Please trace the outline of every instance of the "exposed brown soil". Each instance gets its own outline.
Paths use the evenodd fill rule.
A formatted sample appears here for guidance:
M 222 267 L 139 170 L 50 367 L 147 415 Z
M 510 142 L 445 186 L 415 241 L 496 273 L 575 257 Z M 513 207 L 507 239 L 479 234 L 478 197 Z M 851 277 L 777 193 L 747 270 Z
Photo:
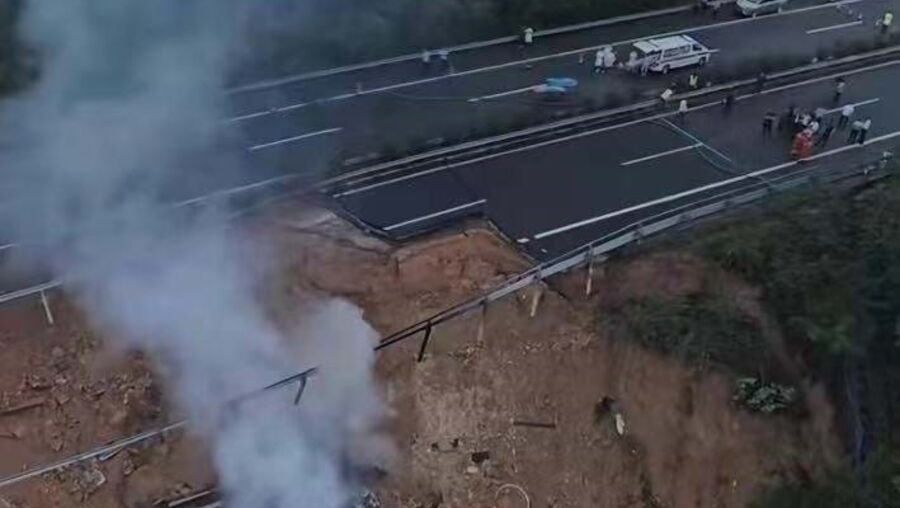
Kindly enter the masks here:
M 385 507 L 524 507 L 526 495 L 535 507 L 743 507 L 760 485 L 785 477 L 814 475 L 840 459 L 839 445 L 833 437 L 831 407 L 820 388 L 808 388 L 806 417 L 752 415 L 731 406 L 731 376 L 714 369 L 699 370 L 622 340 L 598 336 L 597 320 L 606 305 L 627 295 L 680 295 L 711 287 L 734 295 L 750 315 L 766 320 L 755 291 L 727 278 L 713 276 L 697 261 L 678 254 L 647 256 L 598 269 L 593 298 L 583 297 L 583 273 L 573 274 L 542 291 L 537 316 L 529 317 L 535 287 L 436 329 L 424 363 L 414 362 L 420 343 L 414 339 L 386 350 L 378 356 L 377 375 L 392 413 L 390 425 L 398 456 L 378 491 Z M 117 351 L 91 328 L 77 310 L 57 295 L 53 301 L 57 324 L 48 328 L 36 300 L 0 307 L 0 410 L 31 402 L 38 405 L 0 417 L 0 475 L 77 452 L 177 417 L 165 408 L 164 389 L 145 358 L 134 352 Z M 365 237 L 331 215 L 285 206 L 248 224 L 260 237 L 273 239 L 279 263 L 269 285 L 273 318 L 285 324 L 295 320 L 304 300 L 317 293 L 342 296 L 362 307 L 366 319 L 385 335 L 475 294 L 528 266 L 523 258 L 483 228 L 437 237 L 399 248 Z M 175 435 L 82 469 L 24 483 L 0 493 L 0 506 L 35 507 L 67 506 L 130 507 L 208 485 L 213 481 L 201 442 Z M 608 417 L 598 419 L 594 408 L 602 396 L 615 397 L 626 418 L 626 436 L 617 436 Z M 768 322 L 768 334 L 777 342 L 777 330 Z

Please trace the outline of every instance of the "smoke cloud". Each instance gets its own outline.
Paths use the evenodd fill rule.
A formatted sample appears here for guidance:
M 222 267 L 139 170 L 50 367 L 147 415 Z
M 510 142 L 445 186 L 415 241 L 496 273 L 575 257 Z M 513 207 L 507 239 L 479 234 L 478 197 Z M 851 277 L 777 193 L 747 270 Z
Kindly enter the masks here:
M 221 127 L 227 99 L 222 92 L 233 56 L 242 52 L 241 30 L 251 24 L 252 8 L 236 0 L 69 0 L 28 2 L 22 28 L 24 38 L 41 56 L 41 78 L 30 90 L 0 106 L 0 165 L 2 169 L 0 242 L 19 240 L 25 254 L 62 277 L 95 321 L 134 347 L 154 354 L 175 390 L 172 396 L 209 439 L 221 483 L 231 507 L 344 508 L 358 488 L 348 469 L 361 441 L 384 445 L 372 431 L 382 412 L 371 377 L 373 333 L 354 306 L 342 301 L 322 301 L 304 323 L 299 345 L 292 346 L 269 320 L 257 296 L 265 251 L 226 225 L 228 210 L 211 206 L 188 217 L 166 206 L 241 171 L 243 158 Z M 293 393 L 274 393 L 233 405 L 227 402 L 291 373 L 316 365 L 320 368 L 299 407 L 292 405 Z

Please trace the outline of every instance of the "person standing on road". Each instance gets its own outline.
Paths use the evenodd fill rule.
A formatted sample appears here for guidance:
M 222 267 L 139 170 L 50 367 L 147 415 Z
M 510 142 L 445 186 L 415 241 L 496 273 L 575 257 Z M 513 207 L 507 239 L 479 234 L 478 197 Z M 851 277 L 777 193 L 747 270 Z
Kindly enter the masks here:
M 430 70 L 431 56 L 431 52 L 427 49 L 423 49 L 421 53 L 421 60 L 423 71 L 427 72 Z
M 813 119 L 808 123 L 807 130 L 809 130 L 811 135 L 812 134 L 816 134 L 819 130 L 821 125 L 819 120 Z
M 699 85 L 699 78 L 698 74 L 694 73 L 691 73 L 688 80 L 689 88 L 693 90 L 694 90 L 698 89 Z
M 814 110 L 813 115 L 813 119 L 820 122 L 824 117 L 827 113 L 829 111 L 822 107 L 819 107 Z
M 452 74 L 453 72 L 452 65 L 449 59 L 450 52 L 446 49 L 442 49 L 438 51 L 438 56 L 440 60 L 442 69 L 445 73 Z
M 723 100 L 723 109 L 726 114 L 731 112 L 735 101 L 735 97 L 733 92 L 729 91 Z
M 840 77 L 836 79 L 835 90 L 833 97 L 833 103 L 838 104 L 843 95 L 845 89 L 846 83 L 843 77 Z
M 522 34 L 522 38 L 523 42 L 526 47 L 531 46 L 533 42 L 534 33 L 534 29 L 530 27 L 524 27 Z
M 864 145 L 868 135 L 871 125 L 871 119 L 867 119 L 861 123 L 861 128 L 858 137 L 857 141 L 859 145 Z
M 823 147 L 828 143 L 830 137 L 834 130 L 834 122 L 829 122 L 823 129 L 821 134 L 816 142 L 816 146 Z
M 678 111 L 678 118 L 681 123 L 686 123 L 686 116 L 689 110 L 688 106 L 688 102 L 686 99 L 682 99 L 679 104 Z
M 638 55 L 636 51 L 631 51 L 629 54 L 627 63 L 626 64 L 626 68 L 633 71 L 637 66 L 638 59 Z
M 604 66 L 604 55 L 603 48 L 598 48 L 594 56 L 594 63 L 593 70 L 596 75 L 605 71 Z
M 670 87 L 666 89 L 660 94 L 660 98 L 663 104 L 666 105 L 668 104 L 674 94 L 674 90 Z
M 605 46 L 603 54 L 603 68 L 604 72 L 609 69 L 613 69 L 616 63 L 617 57 L 612 47 L 610 46 Z
M 849 134 L 847 141 L 848 144 L 852 144 L 857 142 L 863 128 L 863 122 L 860 120 L 856 120 L 852 122 Z
M 855 112 L 855 106 L 852 104 L 847 104 L 841 109 L 840 118 L 838 122 L 838 129 L 842 130 L 848 126 L 850 122 L 851 118 Z
M 795 121 L 796 113 L 796 105 L 791 104 L 788 108 L 784 114 L 779 117 L 777 128 L 779 132 L 783 131 L 789 126 L 793 126 Z
M 886 11 L 880 21 L 881 33 L 883 34 L 888 32 L 892 24 L 893 19 L 893 15 L 891 11 Z
M 760 72 L 756 79 L 756 93 L 761 93 L 764 89 L 766 82 L 768 78 L 765 72 Z
M 763 135 L 766 137 L 771 137 L 776 117 L 776 114 L 772 112 L 767 112 L 763 118 L 762 127 Z

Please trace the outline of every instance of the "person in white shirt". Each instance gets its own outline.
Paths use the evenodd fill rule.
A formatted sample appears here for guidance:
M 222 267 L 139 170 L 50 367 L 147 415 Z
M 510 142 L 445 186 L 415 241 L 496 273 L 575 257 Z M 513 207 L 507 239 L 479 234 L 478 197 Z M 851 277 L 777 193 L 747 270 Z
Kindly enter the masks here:
M 604 60 L 604 53 L 602 49 L 598 49 L 595 54 L 594 63 L 593 69 L 595 74 L 603 72 Z
M 427 49 L 423 49 L 421 53 L 420 59 L 422 64 L 423 71 L 428 71 L 430 68 L 431 56 L 431 52 Z
M 860 120 L 856 120 L 852 122 L 847 142 L 848 144 L 852 144 L 857 142 L 863 129 L 864 122 Z
M 526 46 L 530 46 L 533 42 L 534 33 L 534 29 L 530 27 L 525 27 L 523 30 L 523 41 Z
M 604 50 L 603 55 L 603 63 L 604 71 L 610 69 L 614 68 L 617 58 L 616 54 L 611 47 L 607 46 Z
M 851 118 L 855 112 L 855 106 L 851 104 L 846 104 L 841 110 L 840 118 L 838 122 L 838 129 L 842 129 L 846 128 L 849 124 Z
M 880 21 L 881 31 L 883 33 L 887 32 L 892 24 L 893 19 L 893 15 L 891 11 L 886 11 Z
M 688 103 L 687 99 L 683 99 L 679 102 L 678 111 L 678 119 L 682 122 L 686 121 L 686 116 L 689 110 Z
M 664 104 L 668 104 L 668 103 L 674 94 L 674 92 L 671 88 L 667 88 L 661 93 L 660 98 Z
M 865 142 L 871 127 L 871 119 L 867 119 L 862 122 L 861 129 L 857 141 L 859 145 L 864 145 Z

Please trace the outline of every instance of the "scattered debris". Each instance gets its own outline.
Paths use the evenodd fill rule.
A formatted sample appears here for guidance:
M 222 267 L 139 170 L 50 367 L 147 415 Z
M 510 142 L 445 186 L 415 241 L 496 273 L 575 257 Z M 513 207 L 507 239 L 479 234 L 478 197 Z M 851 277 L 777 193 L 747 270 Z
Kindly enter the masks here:
M 619 405 L 615 399 L 607 396 L 604 396 L 595 406 L 595 421 L 599 424 L 604 419 L 607 414 L 612 414 L 616 432 L 619 436 L 623 436 L 625 433 L 625 421 Z
M 525 501 L 527 508 L 531 508 L 532 504 L 530 498 L 524 489 L 518 485 L 509 483 L 511 484 L 505 484 L 498 488 L 495 494 L 495 499 L 499 499 L 499 498 L 505 491 L 509 490 L 513 490 L 520 493 Z
M 513 420 L 512 423 L 513 426 L 528 427 L 537 428 L 554 429 L 558 428 L 555 422 L 540 422 L 520 420 Z
M 479 451 L 471 454 L 471 460 L 475 463 L 480 465 L 484 462 L 490 459 L 490 451 Z
M 738 404 L 750 410 L 769 414 L 786 409 L 796 398 L 796 388 L 767 382 L 751 377 L 737 379 L 737 385 L 733 399 Z
M 366 491 L 361 497 L 354 505 L 353 508 L 381 508 L 381 503 L 377 496 L 371 491 Z
M 4 409 L 0 409 L 0 416 L 6 416 L 42 406 L 47 401 L 42 397 L 38 397 L 30 399 L 23 402 Z

